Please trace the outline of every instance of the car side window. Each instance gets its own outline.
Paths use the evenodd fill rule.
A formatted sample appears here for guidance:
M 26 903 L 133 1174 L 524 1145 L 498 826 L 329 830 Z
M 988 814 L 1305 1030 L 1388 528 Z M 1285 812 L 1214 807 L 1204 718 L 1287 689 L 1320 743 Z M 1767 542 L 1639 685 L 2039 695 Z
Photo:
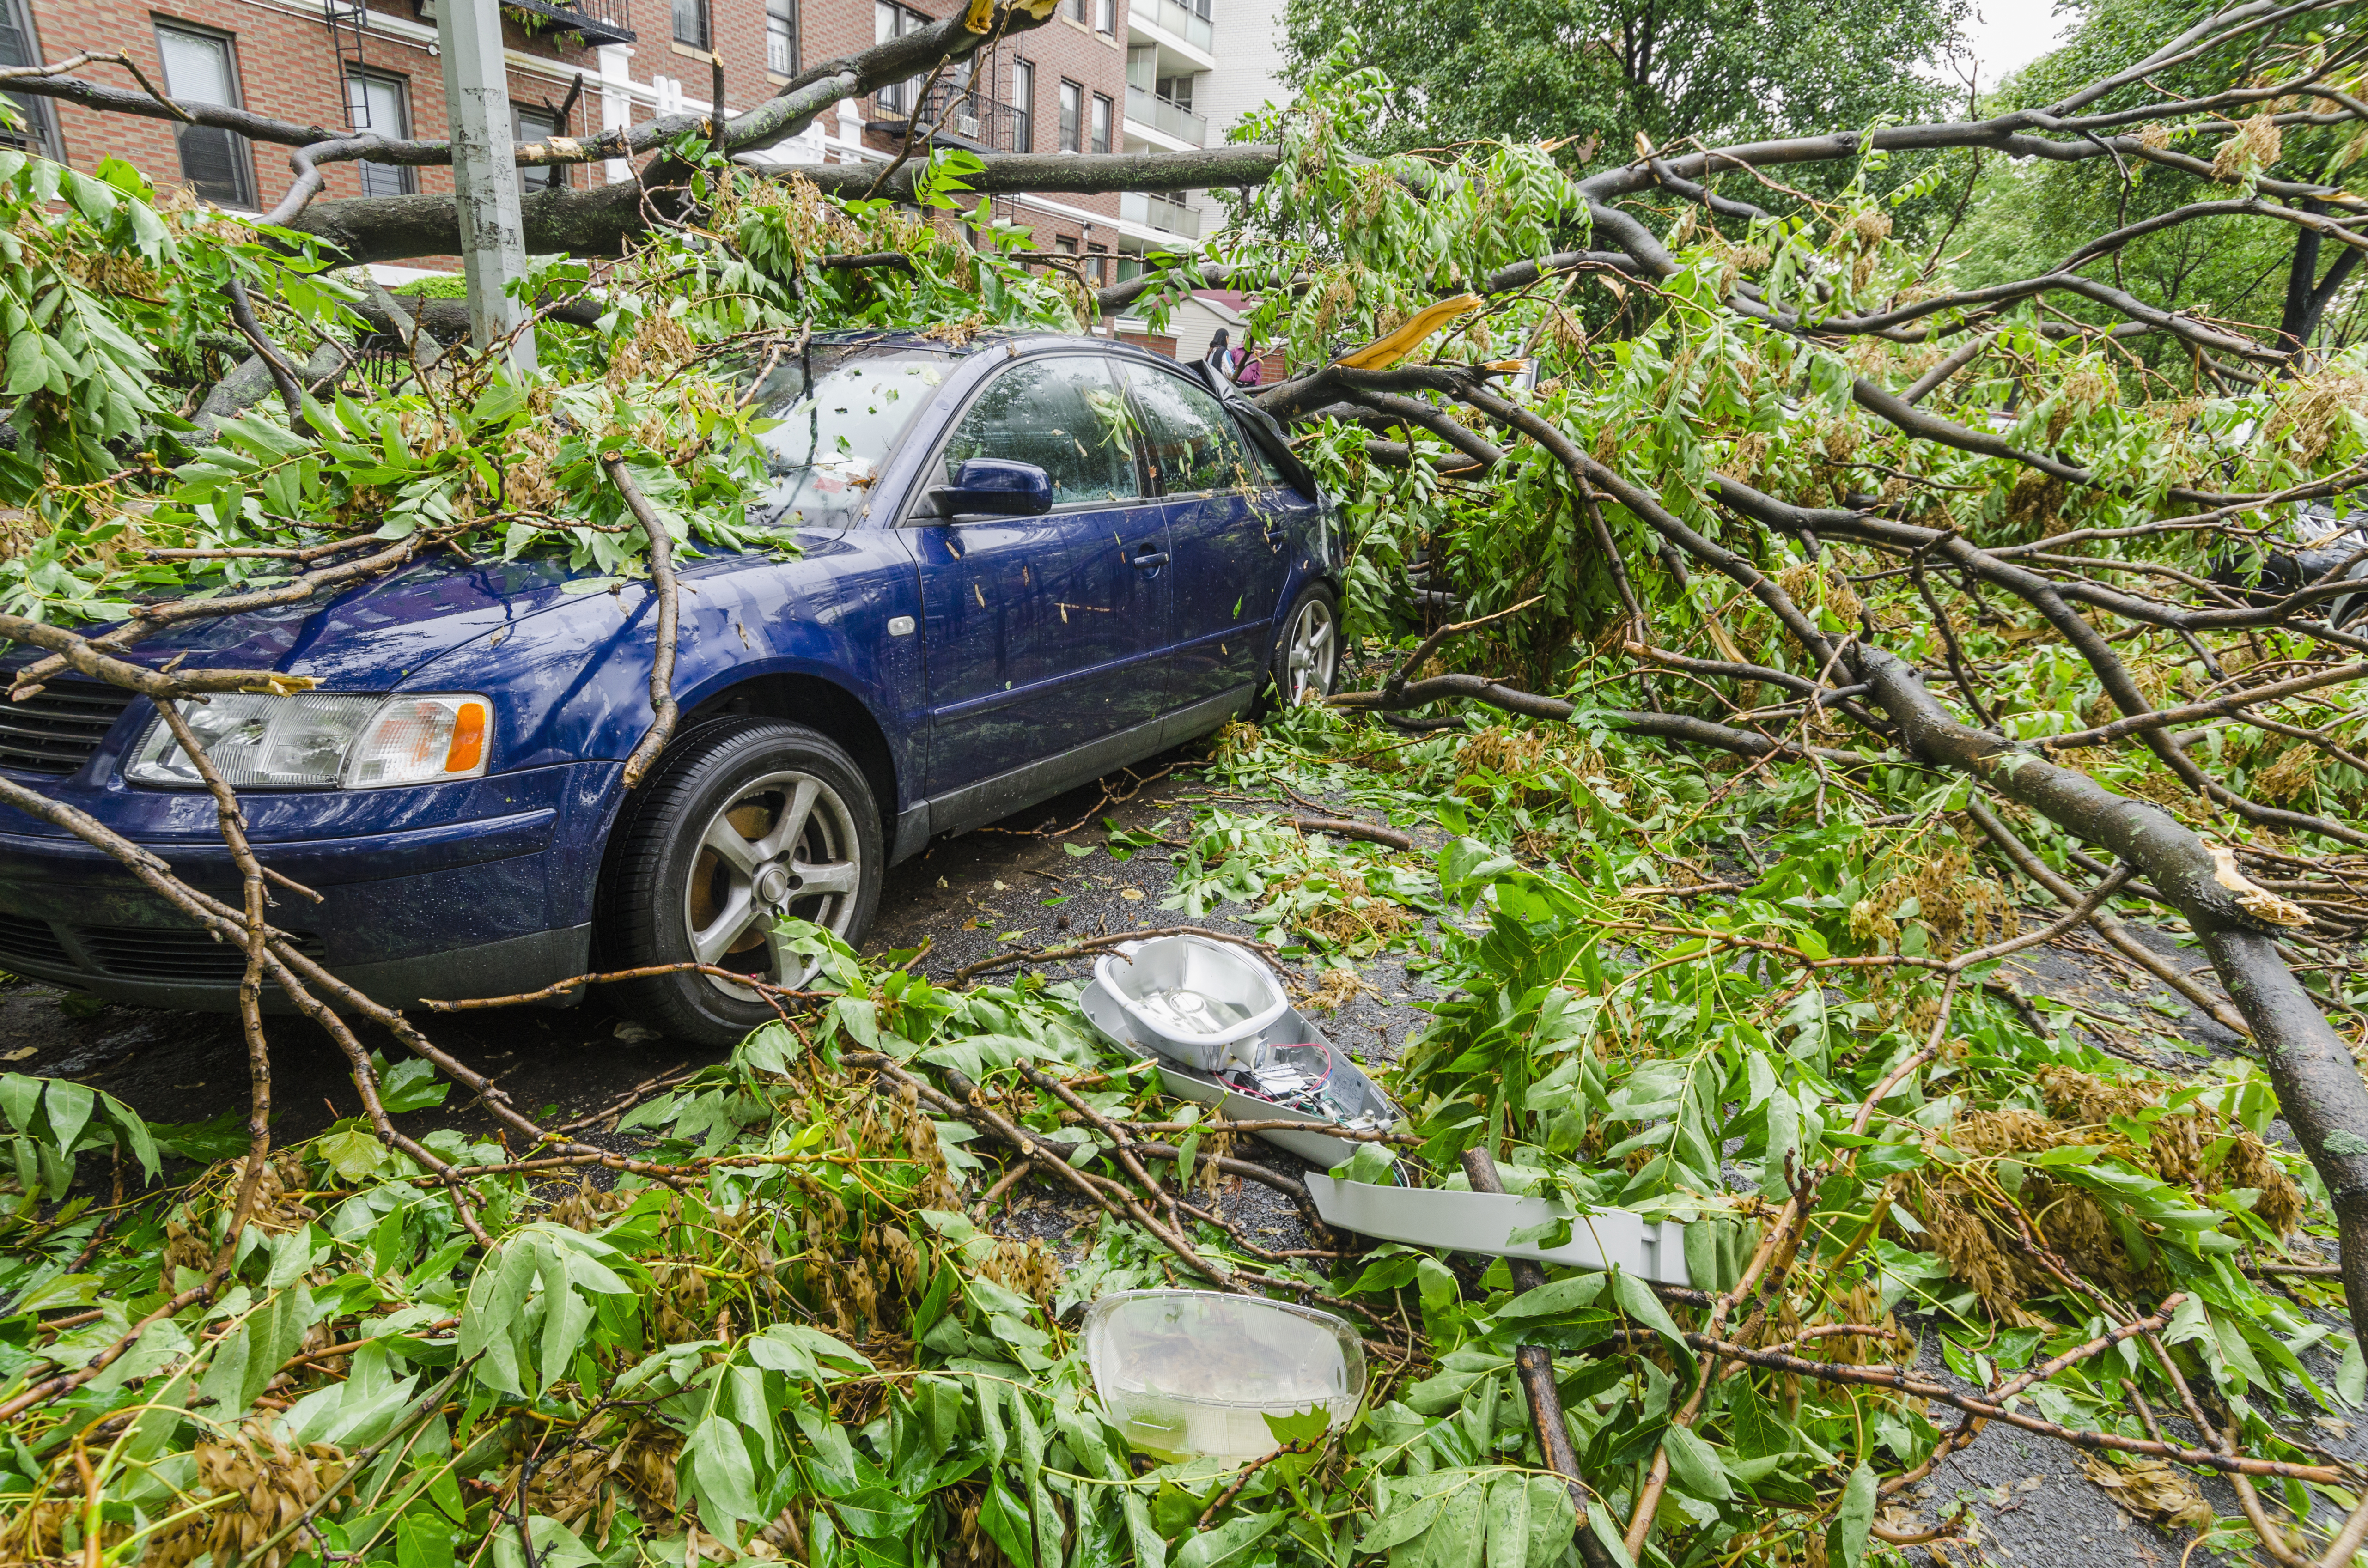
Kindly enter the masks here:
M 963 414 L 945 449 L 943 483 L 954 483 L 963 462 L 976 457 L 1030 462 L 1043 469 L 1051 479 L 1055 505 L 1133 500 L 1140 496 L 1133 414 L 1099 358 L 1070 356 L 1025 361 L 999 371 Z
M 1122 369 L 1144 416 L 1144 433 L 1156 481 L 1164 494 L 1187 494 L 1249 487 L 1257 483 L 1258 471 L 1231 417 L 1213 395 L 1180 376 L 1151 367 L 1128 363 Z
M 1272 456 L 1244 429 L 1241 437 L 1254 474 L 1262 478 L 1270 488 L 1291 488 L 1291 483 Z

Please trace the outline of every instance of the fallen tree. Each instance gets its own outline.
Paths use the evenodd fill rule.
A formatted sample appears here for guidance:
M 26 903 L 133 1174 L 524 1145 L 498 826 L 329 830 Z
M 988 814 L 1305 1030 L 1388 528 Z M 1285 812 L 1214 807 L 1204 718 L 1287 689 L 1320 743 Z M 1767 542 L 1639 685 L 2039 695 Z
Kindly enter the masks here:
M 2101 234 L 2044 274 L 1980 290 L 1894 230 L 1941 165 L 1882 188 L 1887 159 L 1941 152 L 2043 157 L 2126 177 L 2132 165 L 2210 189 L 2154 224 L 2243 219 L 2367 247 L 2336 176 L 2276 174 L 2284 146 L 2334 142 L 2367 122 L 2353 17 L 2331 4 L 2246 4 L 2044 109 L 1946 124 L 1667 150 L 1575 178 L 1547 148 L 1483 147 L 1451 159 L 1359 160 L 1338 141 L 1376 85 L 1351 75 L 1272 120 L 1267 139 L 1201 154 L 861 165 L 758 174 L 733 161 L 871 91 L 1041 19 L 985 8 L 808 73 L 766 106 L 722 124 L 661 120 L 608 141 L 536 144 L 526 164 L 643 157 L 636 180 L 528 204 L 529 246 L 569 254 L 538 278 L 539 379 L 445 347 L 434 309 L 336 278 L 334 267 L 455 248 L 448 200 L 320 201 L 303 179 L 263 233 L 112 181 L 15 159 L 4 176 L 17 218 L 1 469 L 24 541 L 0 565 L 15 692 L 67 671 L 130 687 L 168 712 L 206 691 L 289 688 L 283 672 L 151 667 L 142 638 L 188 619 L 297 607 L 438 552 L 565 555 L 572 565 L 647 576 L 671 626 L 676 548 L 741 549 L 754 468 L 746 412 L 728 367 L 854 323 L 966 333 L 1073 327 L 1205 283 L 1258 290 L 1258 324 L 1303 371 L 1258 397 L 1337 484 L 1356 617 L 1388 636 L 1427 631 L 1388 678 L 1338 708 L 1395 715 L 1478 701 L 1543 726 L 1408 744 L 1531 812 L 1541 757 L 1567 731 L 1588 744 L 1709 749 L 1704 803 L 1866 820 L 1846 858 L 1860 897 L 1803 915 L 1770 892 L 1741 922 L 1688 915 L 1653 899 L 1781 889 L 1785 872 L 1590 891 L 1692 835 L 1700 811 L 1615 866 L 1601 835 L 1551 876 L 1460 845 L 1440 863 L 1438 893 L 1468 907 L 1486 898 L 1497 923 L 1455 949 L 1456 1003 L 1399 1071 L 1421 1155 L 1440 1175 L 1471 1151 L 1537 1161 L 1581 1199 L 1697 1215 L 1704 1238 L 1688 1328 L 1629 1278 L 1517 1291 L 1402 1255 L 1338 1275 L 1263 1248 L 1191 1184 L 1239 1170 L 1145 1085 L 1121 1117 L 1073 1090 L 1075 1025 L 1027 983 L 981 998 L 939 994 L 818 938 L 825 984 L 779 995 L 782 1022 L 650 1115 L 735 1130 L 628 1156 L 547 1129 L 404 1015 L 370 1002 L 307 956 L 269 911 L 305 891 L 273 879 L 246 842 L 236 794 L 204 767 L 239 875 L 237 899 L 193 889 L 154 855 L 6 778 L 0 800 L 113 854 L 155 896 L 246 957 L 244 1023 L 254 1074 L 245 1156 L 175 1203 L 176 1241 L 147 1255 L 37 1221 L 41 1267 L 17 1277 L 4 1414 L 30 1435 L 17 1542 L 25 1553 L 271 1554 L 321 1520 L 370 1532 L 320 1550 L 369 1554 L 427 1522 L 474 1452 L 484 1494 L 456 1506 L 478 1548 L 564 1552 L 584 1520 L 664 1514 L 695 1552 L 750 1530 L 820 1568 L 849 1536 L 1023 1562 L 1131 1554 L 1148 1566 L 1269 1535 L 1336 1562 L 1326 1499 L 1370 1497 L 1359 1546 L 1466 1562 L 1686 1560 L 1698 1546 L 1855 1562 L 1911 1537 L 1875 1512 L 1994 1422 L 2236 1477 L 2246 1524 L 2279 1562 L 2349 1562 L 2368 1511 L 2351 1466 L 2326 1462 L 2248 1402 L 2313 1396 L 2305 1331 L 2230 1258 L 2283 1246 L 2306 1218 L 2332 1221 L 2351 1300 L 2368 1289 L 2368 1100 L 2331 1010 L 2351 1015 L 2348 947 L 2367 918 L 2350 569 L 2368 554 L 2343 518 L 2368 471 L 2368 378 L 2291 336 L 2160 309 L 2092 275 L 2135 235 Z M 966 1127 L 1105 1223 L 1106 1282 L 1196 1275 L 1219 1288 L 1317 1298 L 1363 1323 L 1373 1354 L 1431 1373 L 1338 1445 L 1164 1503 L 1079 1410 L 1040 1252 L 981 1235 L 939 1128 Z M 1953 1051 L 1952 1025 L 2055 1050 L 2017 1012 L 1994 967 L 2040 937 L 2092 926 L 2135 945 L 2111 911 L 2135 898 L 2184 919 L 2229 1002 L 2260 1079 L 2107 1083 L 2099 1059 L 2006 1073 Z M 1217 253 L 1099 293 L 962 241 L 970 196 L 1010 191 L 1247 188 L 1240 222 Z M 1296 914 L 1346 958 L 1391 937 L 1373 892 L 1398 830 L 1213 822 L 1196 853 L 1206 886 L 1292 864 Z M 366 1117 L 320 1144 L 274 1156 L 261 992 L 276 987 L 351 1063 Z M 222 125 L 295 150 L 296 171 L 362 156 L 431 165 L 441 146 L 338 137 L 75 76 L 14 73 L 10 90 Z M 1970 1392 L 1879 1365 L 1903 1285 L 1994 1334 L 2030 1335 Z M 306 1471 L 302 1506 L 268 1511 L 194 1483 L 119 1481 L 127 1445 Z M 73 1087 L 11 1093 L 21 1181 L 59 1199 L 86 1142 Z M 319 1227 L 354 1278 L 418 1271 L 393 1319 L 272 1235 L 330 1191 L 369 1227 Z M 1928 842 L 1989 838 L 2066 912 L 2039 933 L 2004 923 L 2010 901 Z M 406 1471 L 455 1388 L 519 1421 L 555 1397 L 566 1422 L 497 1464 L 472 1416 Z M 520 1149 L 403 1131 L 422 1074 L 477 1094 Z M 579 1226 L 529 1221 L 536 1180 L 600 1167 L 627 1184 L 616 1201 L 579 1195 Z M 1572 1432 L 1498 1432 L 1516 1356 L 1532 1397 L 1557 1377 Z M 1683 985 L 1698 1021 L 1683 1052 L 1622 1008 L 1634 990 Z M 661 1456 L 626 1492 L 549 1483 L 615 1443 Z M 2149 78 L 2173 64 L 2227 62 L 2212 91 L 2161 100 Z M 160 1288 L 110 1314 L 93 1281 L 143 1259 Z M 365 330 L 402 341 L 402 369 L 381 388 L 354 374 Z M 924 1485 L 891 1467 L 959 1441 L 979 1465 Z M 1601 820 L 1615 787 L 1595 759 L 1555 763 Z M 2187 352 L 2176 384 L 2123 354 L 2134 333 Z M 1840 197 L 1813 201 L 1774 171 L 1848 165 Z M 642 767 L 666 744 L 673 695 L 658 671 Z M 195 1387 L 225 1405 L 190 1424 L 147 1426 Z M 2293 1175 L 2262 1135 L 2281 1114 L 2308 1156 Z M 1733 1192 L 1720 1144 L 1756 1165 L 1757 1194 Z M 902 1483 L 932 1500 L 906 1519 L 879 1499 Z

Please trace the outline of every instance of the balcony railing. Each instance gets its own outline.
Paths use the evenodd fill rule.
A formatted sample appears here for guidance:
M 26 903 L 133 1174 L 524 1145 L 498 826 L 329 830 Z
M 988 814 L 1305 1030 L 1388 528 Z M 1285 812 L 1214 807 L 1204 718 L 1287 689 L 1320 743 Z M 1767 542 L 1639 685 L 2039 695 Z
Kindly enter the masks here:
M 1205 6 L 1200 8 L 1173 0 L 1157 0 L 1156 7 L 1146 4 L 1142 11 L 1146 18 L 1169 33 L 1181 38 L 1193 46 L 1204 51 L 1212 51 L 1213 35 L 1212 19 L 1204 13 Z
M 1200 214 L 1190 207 L 1160 195 L 1124 191 L 1121 196 L 1121 220 L 1164 231 L 1188 240 L 1197 240 L 1200 236 Z
M 1153 126 L 1165 134 L 1183 140 L 1195 146 L 1206 146 L 1207 126 L 1205 118 L 1131 84 L 1127 88 L 1126 111 L 1128 118 L 1139 123 Z
M 580 34 L 587 45 L 620 44 L 635 42 L 636 35 L 631 27 L 630 0 L 501 0 L 503 8 L 556 25 L 552 30 Z

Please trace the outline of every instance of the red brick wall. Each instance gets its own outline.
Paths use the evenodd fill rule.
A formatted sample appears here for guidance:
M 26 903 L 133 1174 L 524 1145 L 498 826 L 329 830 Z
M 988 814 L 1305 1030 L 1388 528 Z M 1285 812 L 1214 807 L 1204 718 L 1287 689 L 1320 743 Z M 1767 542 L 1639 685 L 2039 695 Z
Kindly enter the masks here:
M 1124 109 L 1126 0 L 1118 0 L 1115 37 L 1101 35 L 1073 20 L 1064 9 L 1040 27 L 1013 40 L 1004 48 L 1036 65 L 1035 149 L 1046 153 L 1059 151 L 1059 86 L 1064 78 L 1082 86 L 1079 134 L 1080 150 L 1090 149 L 1092 96 L 1098 94 L 1112 101 L 1112 151 L 1119 150 Z M 1082 222 L 1042 212 L 1025 204 L 1003 203 L 998 215 L 1007 220 L 1032 225 L 1038 247 L 1051 249 L 1053 235 L 1083 240 Z M 1120 200 L 1116 194 L 1066 195 L 1053 199 L 1063 205 L 1105 215 L 1109 220 L 1080 250 L 1099 243 L 1115 253 Z
M 345 125 L 338 56 L 319 10 L 292 0 L 30 0 L 41 57 L 55 60 L 81 50 L 128 52 L 163 87 L 155 23 L 177 22 L 231 37 L 243 103 L 256 112 L 336 131 Z M 992 80 L 1008 91 L 1013 57 L 1035 65 L 1035 148 L 1049 152 L 1057 148 L 1059 85 L 1065 78 L 1086 89 L 1079 140 L 1090 137 L 1090 96 L 1111 99 L 1114 141 L 1123 118 L 1126 0 L 1119 0 L 1116 37 L 1101 35 L 1063 15 L 997 47 Z M 171 122 L 94 112 L 53 100 L 67 160 L 87 170 L 108 156 L 130 161 L 162 185 L 177 180 L 179 163 Z M 775 94 L 782 78 L 768 72 L 765 0 L 710 0 L 710 36 L 724 71 L 727 106 L 743 110 Z M 591 50 L 561 47 L 551 32 L 528 33 L 515 15 L 505 15 L 506 41 L 512 49 L 552 60 L 548 74 L 511 68 L 510 92 L 521 105 L 558 105 L 577 70 L 587 78 L 571 123 L 578 134 L 599 127 L 598 69 Z M 710 55 L 674 42 L 667 0 L 636 0 L 631 75 L 644 85 L 658 74 L 678 79 L 688 96 L 703 101 L 711 88 Z M 397 40 L 381 26 L 365 35 L 363 62 L 372 71 L 407 79 L 414 134 L 440 137 L 445 127 L 441 62 L 422 45 Z M 873 0 L 802 0 L 800 64 L 857 53 L 875 41 Z M 1116 249 L 1117 195 L 1060 197 L 1063 205 L 1108 218 L 1088 239 L 1082 221 L 1003 199 L 997 218 L 1031 226 L 1036 248 L 1053 249 L 1056 237 Z M 283 148 L 260 143 L 252 147 L 255 189 L 266 209 L 283 196 L 292 178 Z M 330 165 L 325 196 L 335 199 L 361 194 L 352 165 Z M 417 188 L 438 194 L 452 188 L 448 169 L 416 169 Z M 371 0 L 375 12 L 402 22 L 417 20 L 410 0 Z M 962 0 L 923 0 L 912 7 L 935 19 L 962 10 Z M 601 180 L 595 165 L 570 171 L 575 182 Z M 87 72 L 101 80 L 123 77 L 120 70 L 93 65 Z M 883 117 L 869 98 L 856 107 L 866 120 Z M 866 139 L 891 152 L 896 143 L 875 134 Z M 838 130 L 834 110 L 825 128 Z M 637 102 L 636 119 L 651 112 Z
M 165 85 L 154 28 L 159 20 L 231 37 L 243 104 L 260 114 L 341 131 L 345 123 L 339 58 L 317 6 L 307 13 L 248 0 L 174 0 L 153 6 L 131 0 L 31 0 L 34 23 L 43 58 L 56 60 L 81 50 L 124 52 L 135 59 L 161 90 Z M 68 162 L 86 170 L 108 156 L 132 163 L 162 186 L 177 180 L 180 165 L 171 122 L 91 111 L 52 99 Z M 363 63 L 373 72 L 407 78 L 414 133 L 440 137 L 446 122 L 440 60 L 374 29 L 364 37 Z M 530 106 L 561 102 L 576 70 L 586 73 L 589 113 L 598 124 L 597 68 L 589 51 L 556 49 L 551 35 L 529 35 L 513 17 L 506 17 L 506 40 L 511 48 L 553 59 L 550 74 L 512 70 L 509 84 L 514 99 Z M 293 179 L 283 148 L 259 143 L 251 148 L 256 190 L 264 208 L 276 203 Z M 326 197 L 359 196 L 359 174 L 349 165 L 328 166 Z M 450 170 L 424 167 L 415 172 L 422 192 L 450 191 Z M 92 65 L 87 74 L 133 86 L 120 68 Z M 389 16 L 413 19 L 408 3 L 382 6 Z M 579 106 L 572 119 L 579 133 L 586 125 L 587 108 Z

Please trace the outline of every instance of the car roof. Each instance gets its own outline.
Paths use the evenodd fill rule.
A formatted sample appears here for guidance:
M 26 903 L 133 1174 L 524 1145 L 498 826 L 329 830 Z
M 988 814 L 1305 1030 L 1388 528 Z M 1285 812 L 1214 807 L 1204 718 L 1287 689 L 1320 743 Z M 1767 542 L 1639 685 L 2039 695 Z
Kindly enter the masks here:
M 814 334 L 814 343 L 932 353 L 953 358 L 964 358 L 998 349 L 1009 352 L 1035 352 L 1053 349 L 1086 350 L 1182 369 L 1180 361 L 1133 344 L 1088 334 L 1075 335 L 1042 331 L 997 331 L 979 333 L 960 345 L 918 331 L 841 329 Z

